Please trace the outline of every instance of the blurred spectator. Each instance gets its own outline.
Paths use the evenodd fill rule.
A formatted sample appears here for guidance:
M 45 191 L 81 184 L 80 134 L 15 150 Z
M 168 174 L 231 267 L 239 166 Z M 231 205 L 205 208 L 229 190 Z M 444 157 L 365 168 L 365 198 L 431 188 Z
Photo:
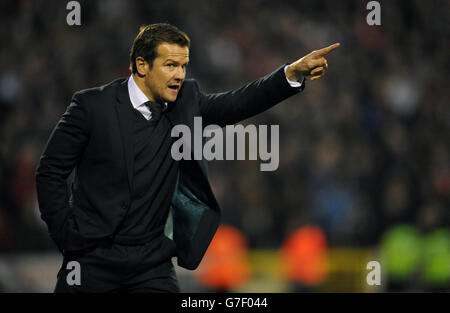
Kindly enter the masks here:
M 297 229 L 294 233 L 290 234 L 282 245 L 280 253 L 284 271 L 284 275 L 291 284 L 291 292 L 307 292 L 314 291 L 326 278 L 329 271 L 329 264 L 327 252 L 327 243 L 323 232 L 319 227 L 308 225 Z
M 210 290 L 225 292 L 233 290 L 247 281 L 250 275 L 250 268 L 248 258 L 248 252 L 246 239 L 241 232 L 232 226 L 224 225 L 220 225 L 212 241 L 205 254 L 204 259 L 195 274 L 196 279 Z

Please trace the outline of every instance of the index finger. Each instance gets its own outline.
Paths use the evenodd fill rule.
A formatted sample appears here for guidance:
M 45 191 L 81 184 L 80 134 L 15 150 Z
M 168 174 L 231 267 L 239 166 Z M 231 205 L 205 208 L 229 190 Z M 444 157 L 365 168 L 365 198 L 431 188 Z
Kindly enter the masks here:
M 340 46 L 340 43 L 336 43 L 334 44 L 329 46 L 316 51 L 316 53 L 320 56 L 324 56 L 326 55 Z

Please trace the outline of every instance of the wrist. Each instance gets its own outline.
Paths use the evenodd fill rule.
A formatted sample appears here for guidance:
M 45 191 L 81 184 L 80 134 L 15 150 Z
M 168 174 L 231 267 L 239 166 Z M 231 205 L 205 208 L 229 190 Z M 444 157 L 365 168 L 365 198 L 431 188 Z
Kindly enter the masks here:
M 291 87 L 296 88 L 301 87 L 303 83 L 304 78 L 303 76 L 299 77 L 296 77 L 292 78 L 292 72 L 290 73 L 291 79 L 289 79 L 287 73 L 287 69 L 289 65 L 286 65 L 284 68 L 285 77 L 287 82 L 288 82 Z M 296 75 L 294 74 L 294 76 L 298 76 Z
M 298 64 L 295 64 L 298 62 L 296 62 L 287 66 L 285 71 L 286 77 L 289 81 L 301 82 L 302 81 L 304 77 L 308 75 L 305 71 L 302 71 L 298 69 Z
M 290 81 L 298 81 L 298 78 L 296 74 L 295 76 L 295 72 L 292 64 L 290 65 L 288 65 L 285 72 L 286 76 L 286 78 Z

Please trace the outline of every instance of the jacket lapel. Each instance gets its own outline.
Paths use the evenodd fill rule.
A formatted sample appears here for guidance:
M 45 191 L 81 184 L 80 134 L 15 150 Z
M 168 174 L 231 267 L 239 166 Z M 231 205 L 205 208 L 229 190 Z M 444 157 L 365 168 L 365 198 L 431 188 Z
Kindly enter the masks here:
M 198 160 L 194 160 L 194 153 L 192 149 L 194 141 L 194 126 L 191 122 L 190 124 L 188 119 L 193 118 L 192 114 L 189 110 L 192 105 L 187 99 L 186 102 L 183 98 L 184 92 L 184 83 L 181 88 L 177 98 L 175 102 L 169 104 L 166 115 L 171 123 L 172 127 L 179 124 L 186 124 L 190 127 L 191 131 L 191 144 L 189 148 L 190 149 L 191 159 L 192 160 L 197 163 L 198 166 L 205 179 L 208 180 L 208 176 L 206 166 L 206 161 Z M 203 142 L 202 145 L 203 148 Z
M 126 164 L 130 193 L 132 190 L 133 171 L 134 163 L 134 148 L 132 139 L 133 131 L 133 111 L 131 102 L 129 97 L 128 88 L 128 79 L 127 79 L 119 85 L 116 96 L 118 101 L 115 105 L 121 134 L 124 151 L 124 157 Z
M 184 85 L 183 84 L 175 102 L 173 102 L 169 103 L 167 108 L 164 112 L 164 113 L 169 120 L 171 124 L 172 127 L 178 124 L 182 123 L 182 118 L 180 110 L 176 108 L 183 105 L 180 103 L 182 102 Z

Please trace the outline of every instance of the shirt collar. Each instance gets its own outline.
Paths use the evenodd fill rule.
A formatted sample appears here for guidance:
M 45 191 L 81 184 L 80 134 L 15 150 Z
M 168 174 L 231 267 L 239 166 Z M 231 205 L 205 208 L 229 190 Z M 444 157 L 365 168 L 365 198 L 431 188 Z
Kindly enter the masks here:
M 130 77 L 128 80 L 128 88 L 130 100 L 134 108 L 136 109 L 142 105 L 146 102 L 150 101 L 148 98 L 142 91 L 136 83 L 133 77 L 133 75 L 130 75 Z M 164 106 L 166 109 L 168 105 L 167 102 L 164 102 Z
M 134 108 L 136 108 L 136 109 L 144 103 L 150 100 L 147 97 L 141 90 L 137 85 L 133 77 L 133 75 L 131 75 L 128 81 L 128 88 L 130 100 Z

